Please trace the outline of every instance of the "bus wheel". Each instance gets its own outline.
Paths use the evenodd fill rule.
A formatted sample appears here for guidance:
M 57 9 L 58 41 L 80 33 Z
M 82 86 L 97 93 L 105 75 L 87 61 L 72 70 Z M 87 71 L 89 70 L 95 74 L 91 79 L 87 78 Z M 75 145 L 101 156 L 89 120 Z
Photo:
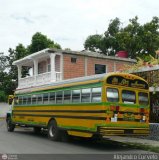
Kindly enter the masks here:
M 56 121 L 55 120 L 51 120 L 48 126 L 48 138 L 53 141 L 60 141 L 61 139 L 61 132 L 57 125 Z
M 34 128 L 34 133 L 37 134 L 39 134 L 41 132 L 41 128 L 39 127 L 34 127 L 33 130 Z
M 15 125 L 12 123 L 11 118 L 8 118 L 7 121 L 7 128 L 8 132 L 13 132 L 15 128 Z
M 100 141 L 102 138 L 102 136 L 97 134 L 94 134 L 90 139 L 95 142 L 98 141 Z

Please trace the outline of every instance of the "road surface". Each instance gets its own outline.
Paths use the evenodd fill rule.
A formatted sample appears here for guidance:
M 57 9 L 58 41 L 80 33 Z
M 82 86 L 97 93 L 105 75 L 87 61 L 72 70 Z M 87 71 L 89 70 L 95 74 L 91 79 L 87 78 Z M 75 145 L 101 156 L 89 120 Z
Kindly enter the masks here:
M 100 142 L 93 142 L 89 140 L 72 139 L 68 142 L 58 142 L 50 141 L 45 133 L 40 134 L 36 135 L 31 128 L 16 128 L 14 132 L 8 132 L 7 133 L 5 120 L 0 119 L 0 154 L 36 154 L 37 156 L 40 154 L 45 154 L 40 156 L 41 157 L 47 154 L 51 154 L 50 156 L 57 154 L 63 155 L 65 159 L 67 159 L 66 157 L 71 155 L 72 154 L 80 154 L 80 156 L 87 154 L 91 155 L 91 159 L 97 159 L 97 155 L 102 154 L 100 155 L 104 154 L 104 158 L 108 156 L 108 154 L 112 154 L 111 156 L 115 154 L 146 154 L 151 153 L 147 151 L 140 150 L 129 148 L 124 144 L 112 141 L 106 140 L 104 140 Z M 70 156 L 68 159 L 71 160 Z M 76 160 L 78 159 L 77 157 Z M 1 156 L 0 159 L 1 160 Z

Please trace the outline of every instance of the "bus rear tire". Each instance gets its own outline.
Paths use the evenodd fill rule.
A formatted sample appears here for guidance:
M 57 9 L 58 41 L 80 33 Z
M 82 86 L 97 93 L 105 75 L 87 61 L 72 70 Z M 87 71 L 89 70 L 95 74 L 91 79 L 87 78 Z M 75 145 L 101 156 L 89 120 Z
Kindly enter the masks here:
M 12 123 L 11 118 L 8 118 L 7 121 L 7 128 L 8 132 L 13 132 L 15 128 L 15 125 Z
M 48 138 L 53 141 L 60 141 L 61 139 L 61 130 L 59 129 L 55 120 L 51 120 L 49 123 L 48 128 Z

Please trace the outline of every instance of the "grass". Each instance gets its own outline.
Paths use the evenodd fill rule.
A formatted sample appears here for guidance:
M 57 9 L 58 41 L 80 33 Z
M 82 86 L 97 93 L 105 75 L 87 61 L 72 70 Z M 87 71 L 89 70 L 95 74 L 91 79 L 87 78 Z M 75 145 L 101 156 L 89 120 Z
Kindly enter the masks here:
M 126 142 L 128 143 L 124 143 L 126 144 L 130 147 L 134 149 L 140 149 L 153 152 L 158 153 L 159 153 L 159 146 L 145 145 L 140 143 Z

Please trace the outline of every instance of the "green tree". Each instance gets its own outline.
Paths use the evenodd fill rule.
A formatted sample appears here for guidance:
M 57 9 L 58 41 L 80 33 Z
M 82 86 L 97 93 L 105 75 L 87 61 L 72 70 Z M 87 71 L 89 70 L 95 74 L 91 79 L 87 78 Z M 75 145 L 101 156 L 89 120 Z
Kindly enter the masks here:
M 92 35 L 87 38 L 87 41 L 86 39 L 84 46 L 85 44 L 85 49 L 89 49 L 90 51 L 97 52 L 95 51 L 99 50 L 101 51 L 101 47 L 102 37 L 103 39 L 102 35 L 95 34 L 97 35 Z
M 90 49 L 88 50 L 94 51 L 93 49 L 94 45 L 96 50 L 97 51 L 101 52 L 107 55 L 115 55 L 117 51 L 124 50 L 128 52 L 130 58 L 143 57 L 147 56 L 148 54 L 155 55 L 155 51 L 159 48 L 159 18 L 157 17 L 153 17 L 151 21 L 142 25 L 138 23 L 138 18 L 137 16 L 134 18 L 129 20 L 129 24 L 125 27 L 121 27 L 121 23 L 122 24 L 118 18 L 116 18 L 113 20 L 111 20 L 109 25 L 107 31 L 106 30 L 103 37 L 103 35 L 99 35 L 97 37 L 93 35 L 88 36 L 84 44 L 85 49 Z
M 13 65 L 13 62 L 24 57 L 28 55 L 29 53 L 27 49 L 23 44 L 18 44 L 15 49 L 11 49 L 11 47 L 8 52 L 9 52 L 8 60 L 9 62 L 9 74 L 11 79 L 15 80 L 15 81 L 17 84 L 18 76 L 17 66 Z
M 32 37 L 31 43 L 28 47 L 28 50 L 31 54 L 32 53 L 48 48 L 54 48 L 61 49 L 61 46 L 48 38 L 47 37 L 47 36 L 42 34 L 39 32 L 35 33 Z
M 105 31 L 104 35 L 92 35 L 88 36 L 88 37 L 85 42 L 84 45 L 85 49 L 92 51 L 100 52 L 108 55 L 115 55 L 115 53 L 118 47 L 118 45 L 116 37 L 115 37 L 117 33 L 118 33 L 120 29 L 120 25 L 121 23 L 119 19 L 117 18 L 113 19 L 115 20 L 111 20 L 109 25 L 107 31 Z
M 7 68 L 8 64 L 8 57 L 3 54 L 5 53 L 0 53 L 0 72 L 2 72 Z
M 9 94 L 13 94 L 13 93 L 16 88 L 18 84 L 18 73 L 17 66 L 15 66 L 14 67 L 13 62 L 24 57 L 28 55 L 46 48 L 54 48 L 61 49 L 61 46 L 48 38 L 47 36 L 37 32 L 32 37 L 31 44 L 26 47 L 22 44 L 21 43 L 16 46 L 15 49 L 9 48 L 9 55 L 5 57 L 3 53 L 0 53 L 0 100 L 3 101 L 7 98 Z M 22 76 L 24 76 L 28 74 L 28 68 L 22 68 Z M 7 71 L 5 72 L 6 67 L 7 67 Z

